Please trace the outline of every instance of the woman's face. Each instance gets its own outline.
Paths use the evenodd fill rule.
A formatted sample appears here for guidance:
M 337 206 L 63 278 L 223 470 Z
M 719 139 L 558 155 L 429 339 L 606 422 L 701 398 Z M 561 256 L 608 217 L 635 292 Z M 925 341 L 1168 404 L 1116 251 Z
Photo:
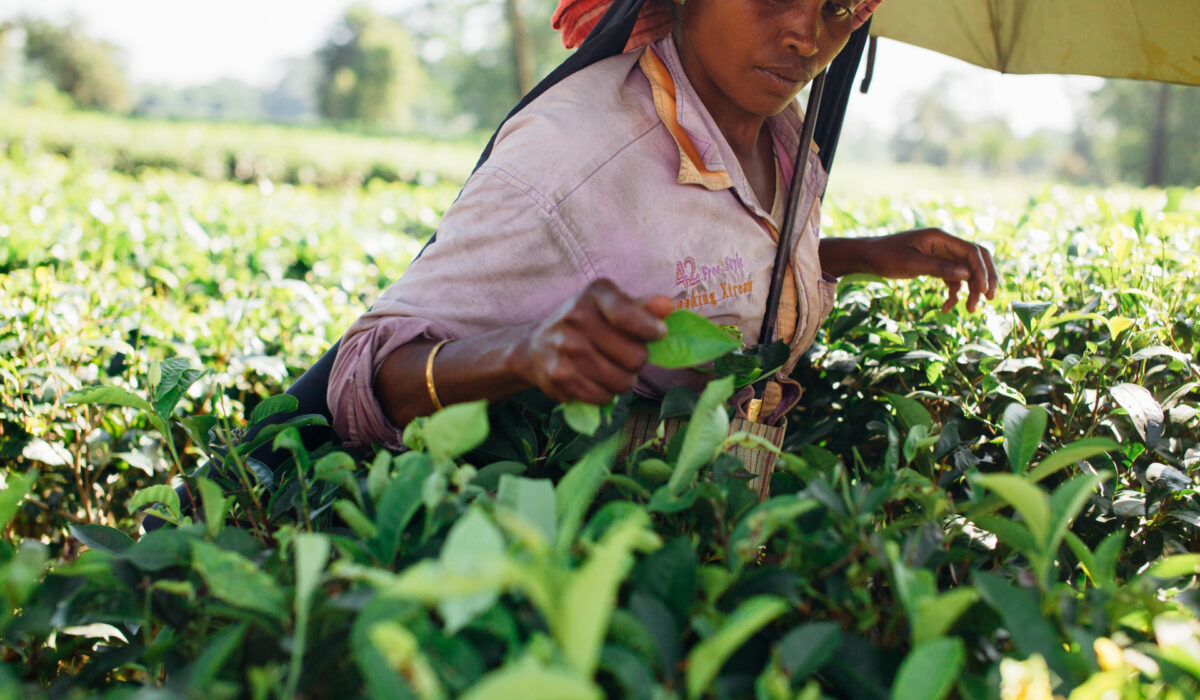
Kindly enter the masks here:
M 853 11 L 863 0 L 686 0 L 685 5 L 677 7 L 676 37 L 685 70 L 702 100 L 716 119 L 764 118 L 782 111 L 803 87 L 824 69 L 845 45 L 852 30 Z

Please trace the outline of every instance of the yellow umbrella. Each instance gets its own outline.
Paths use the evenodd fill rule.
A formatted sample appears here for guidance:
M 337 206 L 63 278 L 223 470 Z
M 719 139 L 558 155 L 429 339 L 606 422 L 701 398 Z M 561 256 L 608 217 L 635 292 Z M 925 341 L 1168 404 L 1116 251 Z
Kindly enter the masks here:
M 1200 0 L 941 0 L 887 0 L 876 10 L 870 29 L 871 34 L 908 43 L 1006 73 L 1080 74 L 1116 78 L 1130 78 L 1200 85 Z

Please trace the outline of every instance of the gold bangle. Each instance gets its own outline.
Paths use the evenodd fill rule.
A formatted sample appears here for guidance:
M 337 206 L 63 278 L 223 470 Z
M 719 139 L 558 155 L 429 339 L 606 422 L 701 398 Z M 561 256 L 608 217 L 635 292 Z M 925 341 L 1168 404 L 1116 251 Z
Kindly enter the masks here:
M 443 339 L 434 345 L 429 354 L 427 359 L 425 371 L 425 377 L 426 385 L 429 397 L 436 411 L 440 411 L 444 408 L 437 394 L 434 382 L 433 373 L 434 359 L 438 352 L 451 339 Z

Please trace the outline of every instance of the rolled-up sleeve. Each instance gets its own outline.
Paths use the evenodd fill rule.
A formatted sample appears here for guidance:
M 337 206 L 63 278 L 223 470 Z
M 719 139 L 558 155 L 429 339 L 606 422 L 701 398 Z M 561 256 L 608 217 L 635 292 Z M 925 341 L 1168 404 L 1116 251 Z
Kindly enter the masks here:
M 485 167 L 476 172 L 441 222 L 435 241 L 344 335 L 333 367 L 327 392 L 335 431 L 349 444 L 382 443 L 392 447 L 400 445 L 400 431 L 387 418 L 373 391 L 375 373 L 392 351 L 416 339 L 464 338 L 489 330 L 544 318 L 598 275 L 574 236 L 562 220 L 553 202 L 502 167 Z

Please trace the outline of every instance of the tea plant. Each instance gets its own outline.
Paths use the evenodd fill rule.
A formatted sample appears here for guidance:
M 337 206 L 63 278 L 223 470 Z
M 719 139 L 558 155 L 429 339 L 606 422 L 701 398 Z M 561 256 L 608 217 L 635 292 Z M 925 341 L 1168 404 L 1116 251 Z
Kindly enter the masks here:
M 408 451 L 356 453 L 303 436 L 323 421 L 309 416 L 272 424 L 295 400 L 277 394 L 362 307 L 361 293 L 397 275 L 414 246 L 376 222 L 383 206 L 420 236 L 422 213 L 399 205 L 428 195 L 402 185 L 378 186 L 355 199 L 313 190 L 215 185 L 159 172 L 139 183 L 56 158 L 38 157 L 25 164 L 0 163 L 6 192 L 0 247 L 6 274 L 1 282 L 4 488 L 0 496 L 0 695 L 226 696 L 543 697 L 1188 698 L 1200 693 L 1200 625 L 1195 594 L 1200 565 L 1194 474 L 1197 460 L 1196 258 L 1200 227 L 1197 193 L 1043 193 L 1014 210 L 942 200 L 826 206 L 826 232 L 871 233 L 913 225 L 935 225 L 988 240 L 1004 276 L 998 298 L 978 314 L 943 314 L 939 285 L 847 278 L 817 346 L 794 374 L 807 387 L 763 503 L 729 449 L 752 438 L 729 435 L 725 399 L 771 355 L 717 361 L 721 376 L 699 395 L 677 392 L 663 411 L 691 416 L 673 440 L 618 449 L 629 397 L 601 410 L 556 406 L 534 393 L 497 405 L 463 404 L 414 422 L 403 433 Z M 272 447 L 287 457 L 270 470 L 254 454 Z M 137 526 L 149 512 L 167 524 L 146 533 Z M 364 226 L 389 241 L 372 250 Z M 187 215 L 209 235 L 199 246 Z

